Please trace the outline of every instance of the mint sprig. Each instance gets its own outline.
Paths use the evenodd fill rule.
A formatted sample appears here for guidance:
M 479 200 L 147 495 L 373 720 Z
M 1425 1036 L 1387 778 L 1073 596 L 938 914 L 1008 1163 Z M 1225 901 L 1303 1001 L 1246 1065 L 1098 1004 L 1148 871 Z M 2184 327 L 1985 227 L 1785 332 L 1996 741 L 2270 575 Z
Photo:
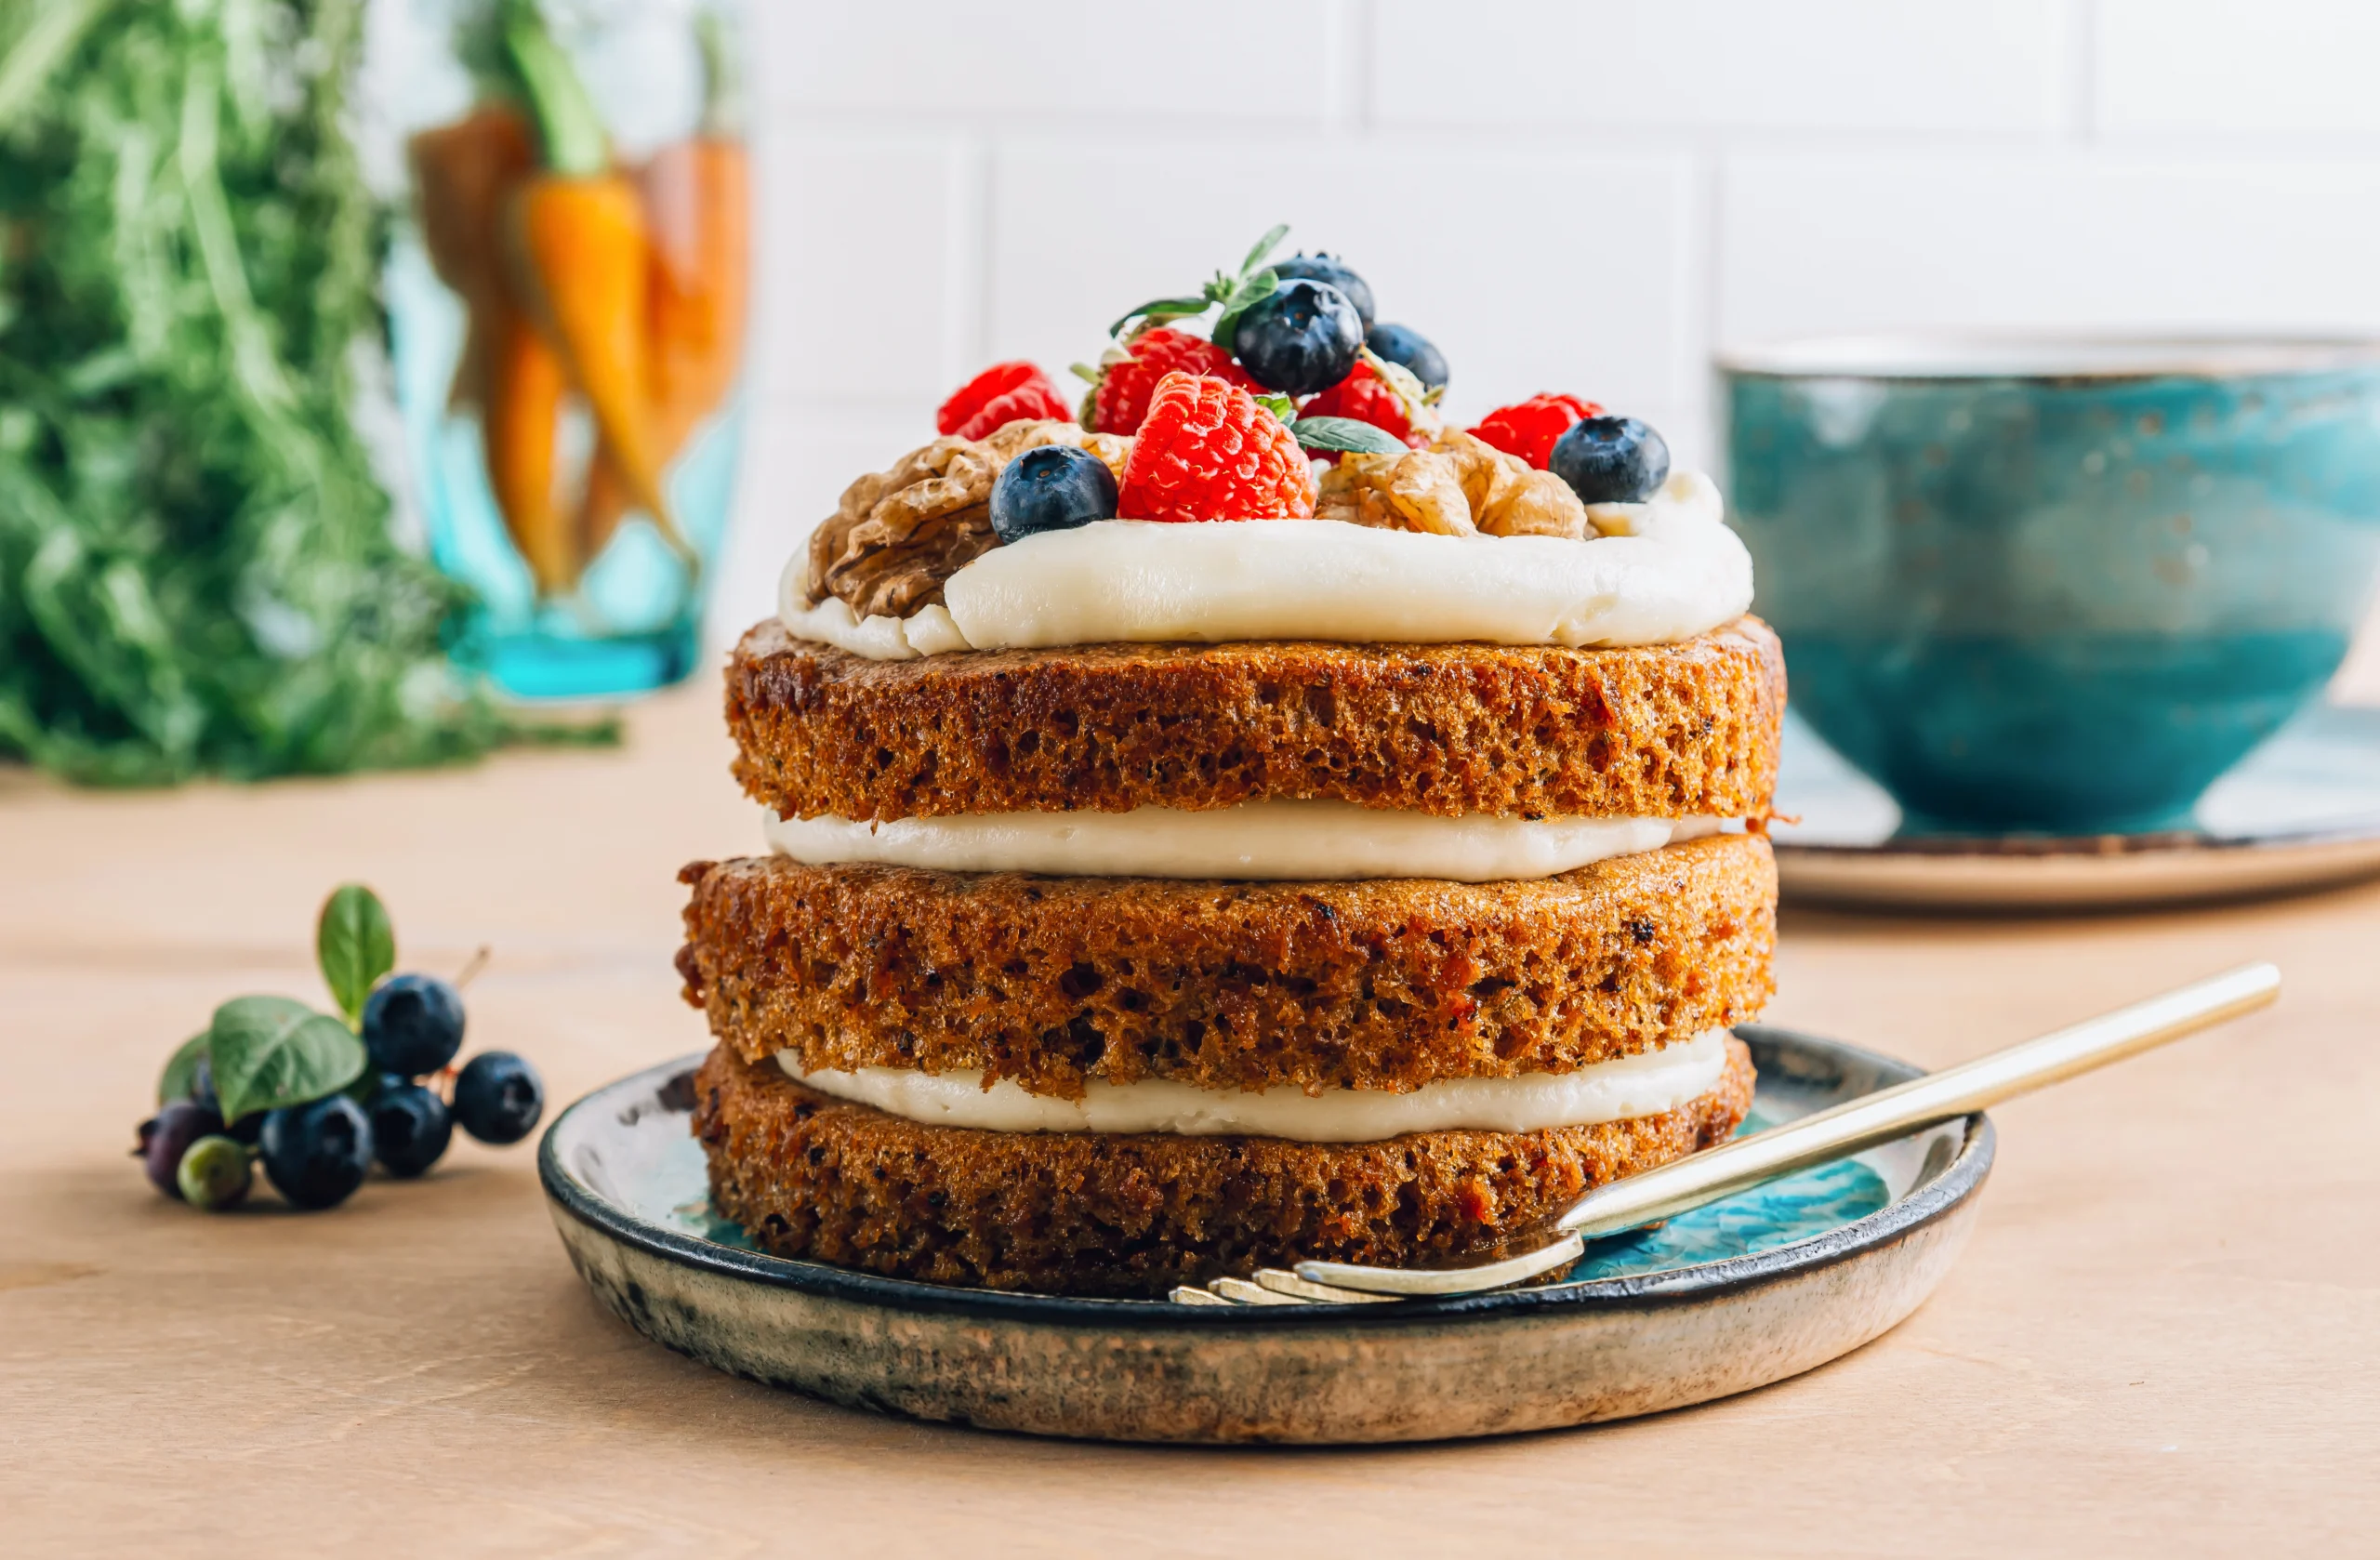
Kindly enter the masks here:
M 368 1072 L 368 1054 L 358 1037 L 364 1007 L 372 990 L 395 966 L 393 929 L 384 905 L 368 886 L 350 882 L 336 889 L 321 906 L 316 928 L 316 952 L 321 972 L 344 1019 L 284 996 L 256 995 L 235 998 L 217 1008 L 207 1028 L 183 1041 L 169 1059 L 157 1083 L 159 1104 L 191 1096 L 200 1062 L 207 1063 L 222 1117 L 233 1122 L 256 1111 L 311 1102 L 355 1086 Z
M 1228 355 L 1234 351 L 1237 322 L 1247 310 L 1277 289 L 1278 277 L 1265 262 L 1289 231 L 1288 224 L 1276 224 L 1251 247 L 1236 272 L 1218 271 L 1196 296 L 1158 298 L 1130 311 L 1110 325 L 1109 335 L 1126 343 L 1145 331 L 1179 320 L 1197 317 L 1219 306 L 1221 311 L 1210 331 L 1210 339 Z

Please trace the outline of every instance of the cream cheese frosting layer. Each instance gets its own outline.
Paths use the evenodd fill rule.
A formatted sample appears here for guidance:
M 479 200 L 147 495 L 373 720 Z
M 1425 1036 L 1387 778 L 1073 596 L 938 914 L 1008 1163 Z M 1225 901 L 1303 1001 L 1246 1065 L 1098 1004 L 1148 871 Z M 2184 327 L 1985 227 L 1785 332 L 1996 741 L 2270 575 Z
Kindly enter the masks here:
M 773 851 L 804 864 L 874 863 L 955 871 L 1010 871 L 1070 876 L 1299 880 L 1424 878 L 1476 882 L 1540 878 L 1717 832 L 1726 824 L 1714 816 L 1673 819 L 1561 817 L 1529 821 L 1482 815 L 1449 817 L 1367 808 L 1332 800 L 1268 800 L 1199 812 L 1148 806 L 1122 813 L 1033 813 L 908 819 L 871 824 L 830 816 L 789 820 L 763 808 L 763 832 Z
M 1263 1136 L 1315 1143 L 1374 1142 L 1406 1133 L 1467 1130 L 1521 1132 L 1652 1116 L 1680 1107 L 1714 1087 L 1726 1068 L 1727 1030 L 1715 1029 L 1677 1044 L 1562 1074 L 1536 1073 L 1509 1077 L 1439 1080 L 1408 1092 L 1341 1089 L 1311 1096 L 1294 1089 L 1245 1091 L 1207 1090 L 1169 1080 L 1143 1079 L 1122 1085 L 1092 1080 L 1079 1102 L 1030 1093 L 1011 1079 L 985 1085 L 980 1071 L 932 1073 L 892 1068 L 803 1071 L 790 1051 L 775 1058 L 787 1076 L 817 1091 L 926 1125 L 1014 1132 L 1049 1131 Z
M 780 581 L 781 619 L 791 633 L 876 659 L 900 659 L 959 650 L 1051 647 L 1092 643 L 1316 640 L 1348 642 L 1554 644 L 1568 647 L 1642 645 L 1680 641 L 1729 622 L 1751 606 L 1751 558 L 1726 525 L 1717 487 L 1701 472 L 1679 471 L 1646 504 L 1590 506 L 1599 535 L 1588 539 L 1436 535 L 1329 522 L 1270 520 L 1187 524 L 1110 520 L 997 547 L 959 570 L 945 585 L 945 602 L 903 618 L 858 618 L 839 600 L 806 605 L 807 559 L 798 553 Z

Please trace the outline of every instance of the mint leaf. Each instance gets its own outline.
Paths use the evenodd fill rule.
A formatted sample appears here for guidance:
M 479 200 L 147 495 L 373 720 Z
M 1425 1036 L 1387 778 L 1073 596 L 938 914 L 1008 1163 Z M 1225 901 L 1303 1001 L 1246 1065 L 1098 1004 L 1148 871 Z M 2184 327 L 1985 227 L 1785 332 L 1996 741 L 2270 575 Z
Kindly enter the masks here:
M 1347 453 L 1404 454 L 1409 448 L 1404 442 L 1371 424 L 1356 419 L 1324 416 L 1302 417 L 1289 427 L 1303 448 Z
M 157 1104 L 163 1105 L 175 1100 L 188 1098 L 192 1092 L 198 1063 L 206 1057 L 210 1031 L 203 1030 L 185 1040 L 169 1058 L 157 1084 Z
M 359 1038 L 341 1022 L 289 998 L 266 995 L 234 998 L 216 1009 L 207 1046 L 213 1079 L 225 1121 L 235 1121 L 256 1111 L 312 1101 L 341 1090 L 366 1071 L 367 1055 Z
M 1111 324 L 1108 334 L 1112 337 L 1122 337 L 1126 326 L 1136 319 L 1144 319 L 1152 323 L 1203 313 L 1210 305 L 1210 300 L 1203 297 L 1157 299 L 1130 311 Z
M 1243 273 L 1256 270 L 1285 237 L 1290 227 L 1284 223 L 1275 225 L 1257 243 L 1247 255 L 1240 269 Z
M 1241 279 L 1232 289 L 1210 334 L 1212 343 L 1228 354 L 1236 355 L 1236 336 L 1237 324 L 1246 311 L 1276 290 L 1278 284 L 1276 274 L 1268 269 Z
M 324 902 L 317 923 L 317 960 L 332 995 L 352 1027 L 360 1025 L 363 1007 L 376 982 L 394 967 L 393 932 L 383 904 L 367 886 L 351 883 L 339 886 Z
M 1294 423 L 1298 415 L 1296 403 L 1289 396 L 1276 394 L 1259 394 L 1252 398 L 1286 426 Z

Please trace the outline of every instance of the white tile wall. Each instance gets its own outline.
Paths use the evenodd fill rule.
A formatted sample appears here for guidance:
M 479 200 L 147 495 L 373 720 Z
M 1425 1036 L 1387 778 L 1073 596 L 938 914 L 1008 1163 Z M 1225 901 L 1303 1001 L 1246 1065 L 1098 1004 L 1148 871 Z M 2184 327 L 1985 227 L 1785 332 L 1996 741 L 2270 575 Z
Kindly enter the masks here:
M 2187 137 L 2250 142 L 2288 139 L 2380 138 L 2380 7 L 2362 0 L 2100 0 L 2095 46 L 2103 126 L 2112 137 Z
M 1567 126 L 1679 131 L 1790 129 L 2048 133 L 2063 115 L 2068 7 L 2060 0 L 1478 0 L 1454 7 L 1438 0 L 1378 0 L 1372 101 L 1379 123 L 1391 126 Z
M 1656 421 L 1687 459 L 1710 460 L 1707 358 L 1714 346 L 1794 333 L 1921 326 L 2380 329 L 2380 0 L 1207 0 L 1198 6 L 1017 0 L 749 0 L 762 198 L 752 450 L 715 626 L 722 639 L 768 610 L 780 563 L 850 479 L 930 435 L 932 405 L 977 366 L 1029 355 L 1061 379 L 1121 310 L 1229 264 L 1270 221 L 1291 221 L 1294 244 L 1344 252 L 1373 282 L 1384 314 L 1429 332 L 1449 354 L 1458 413 L 1552 388 L 1594 396 Z

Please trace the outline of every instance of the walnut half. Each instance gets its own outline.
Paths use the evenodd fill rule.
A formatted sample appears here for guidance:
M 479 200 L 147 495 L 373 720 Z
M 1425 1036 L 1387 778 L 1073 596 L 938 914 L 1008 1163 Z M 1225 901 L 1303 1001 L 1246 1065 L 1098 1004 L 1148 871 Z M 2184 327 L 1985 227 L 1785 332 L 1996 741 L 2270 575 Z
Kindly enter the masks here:
M 835 514 L 818 525 L 809 541 L 808 604 L 816 606 L 831 596 L 845 601 L 856 616 L 903 616 L 943 600 L 943 585 L 960 568 L 998 544 L 989 521 L 988 497 L 998 470 L 1025 450 L 1049 444 L 1069 444 L 1092 450 L 1119 480 L 1131 443 L 1129 437 L 1084 432 L 1076 423 L 1057 420 L 1021 420 L 1008 424 L 980 442 L 947 435 L 909 453 L 886 471 L 861 476 L 845 490 Z
M 1455 535 L 1475 535 L 1470 507 L 1450 460 L 1432 451 L 1413 450 L 1400 455 L 1349 453 L 1325 472 L 1319 483 L 1316 519 L 1345 522 L 1372 527 Z
M 1441 432 L 1429 449 L 1395 454 L 1347 454 L 1321 478 L 1316 518 L 1441 535 L 1552 535 L 1582 540 L 1593 533 L 1584 506 L 1566 483 L 1459 430 Z

